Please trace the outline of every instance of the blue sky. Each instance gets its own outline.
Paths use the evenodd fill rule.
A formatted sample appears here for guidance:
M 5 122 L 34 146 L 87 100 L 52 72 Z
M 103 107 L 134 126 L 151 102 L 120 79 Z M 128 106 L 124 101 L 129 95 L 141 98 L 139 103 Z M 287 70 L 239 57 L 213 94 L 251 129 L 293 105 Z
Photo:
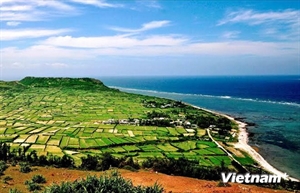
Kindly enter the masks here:
M 184 76 L 191 75 L 300 75 L 300 1 L 296 0 L 229 1 L 217 0 L 207 1 L 195 0 L 67 0 L 0 0 L 0 62 L 1 66 L 0 79 L 17 79 L 27 76 L 88 76 L 92 77 L 111 76 L 125 76 L 180 75 Z

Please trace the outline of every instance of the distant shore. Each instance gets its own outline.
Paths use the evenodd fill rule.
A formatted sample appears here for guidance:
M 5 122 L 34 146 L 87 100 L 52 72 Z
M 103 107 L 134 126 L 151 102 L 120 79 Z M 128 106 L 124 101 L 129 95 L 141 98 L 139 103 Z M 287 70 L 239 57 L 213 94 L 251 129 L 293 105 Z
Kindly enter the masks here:
M 241 150 L 245 152 L 250 156 L 265 170 L 273 174 L 277 175 L 286 180 L 296 181 L 299 182 L 299 180 L 295 178 L 288 176 L 289 175 L 285 173 L 281 171 L 280 171 L 271 165 L 256 151 L 248 144 L 248 134 L 246 128 L 247 124 L 243 122 L 236 120 L 232 117 L 225 114 L 220 113 L 207 109 L 186 103 L 187 105 L 191 105 L 192 107 L 206 111 L 215 114 L 225 117 L 237 123 L 238 125 L 239 130 L 238 137 L 238 142 L 233 146 L 236 148 Z

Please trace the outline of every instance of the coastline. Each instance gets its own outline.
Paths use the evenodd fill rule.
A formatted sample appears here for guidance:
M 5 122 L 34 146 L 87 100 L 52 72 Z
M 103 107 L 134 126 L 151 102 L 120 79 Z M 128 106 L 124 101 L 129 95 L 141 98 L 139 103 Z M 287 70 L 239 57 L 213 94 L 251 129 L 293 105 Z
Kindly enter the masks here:
M 295 178 L 288 176 L 289 175 L 285 173 L 281 171 L 280 171 L 267 162 L 263 157 L 248 144 L 248 134 L 246 128 L 247 124 L 243 122 L 236 120 L 232 117 L 225 114 L 224 114 L 207 109 L 196 106 L 191 104 L 185 103 L 186 104 L 198 109 L 202 110 L 218 115 L 225 117 L 233 121 L 238 124 L 238 130 L 239 128 L 238 135 L 238 142 L 234 144 L 234 147 L 243 151 L 247 153 L 252 158 L 265 170 L 273 174 L 277 175 L 286 180 L 289 180 L 299 182 L 299 180 Z

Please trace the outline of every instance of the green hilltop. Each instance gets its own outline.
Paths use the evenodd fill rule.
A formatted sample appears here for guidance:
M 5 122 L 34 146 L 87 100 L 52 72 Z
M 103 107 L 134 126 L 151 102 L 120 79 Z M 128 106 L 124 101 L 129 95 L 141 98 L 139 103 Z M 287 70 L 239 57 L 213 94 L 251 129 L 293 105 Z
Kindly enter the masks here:
M 106 86 L 99 80 L 91 78 L 76 78 L 52 77 L 26 77 L 18 82 L 22 84 L 22 85 L 34 87 L 49 87 L 47 88 L 55 87 L 68 88 L 87 89 L 108 90 L 112 90 Z

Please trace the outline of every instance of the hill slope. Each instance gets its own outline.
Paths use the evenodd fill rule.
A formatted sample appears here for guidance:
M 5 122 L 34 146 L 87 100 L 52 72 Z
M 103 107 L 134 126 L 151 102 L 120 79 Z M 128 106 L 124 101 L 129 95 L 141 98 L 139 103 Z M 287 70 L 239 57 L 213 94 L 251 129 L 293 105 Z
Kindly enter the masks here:
M 68 88 L 87 89 L 107 90 L 113 90 L 104 85 L 102 82 L 96 79 L 88 78 L 65 78 L 59 77 L 61 78 L 45 77 L 26 77 L 20 81 L 20 83 L 26 86 L 37 87 L 55 87 Z

